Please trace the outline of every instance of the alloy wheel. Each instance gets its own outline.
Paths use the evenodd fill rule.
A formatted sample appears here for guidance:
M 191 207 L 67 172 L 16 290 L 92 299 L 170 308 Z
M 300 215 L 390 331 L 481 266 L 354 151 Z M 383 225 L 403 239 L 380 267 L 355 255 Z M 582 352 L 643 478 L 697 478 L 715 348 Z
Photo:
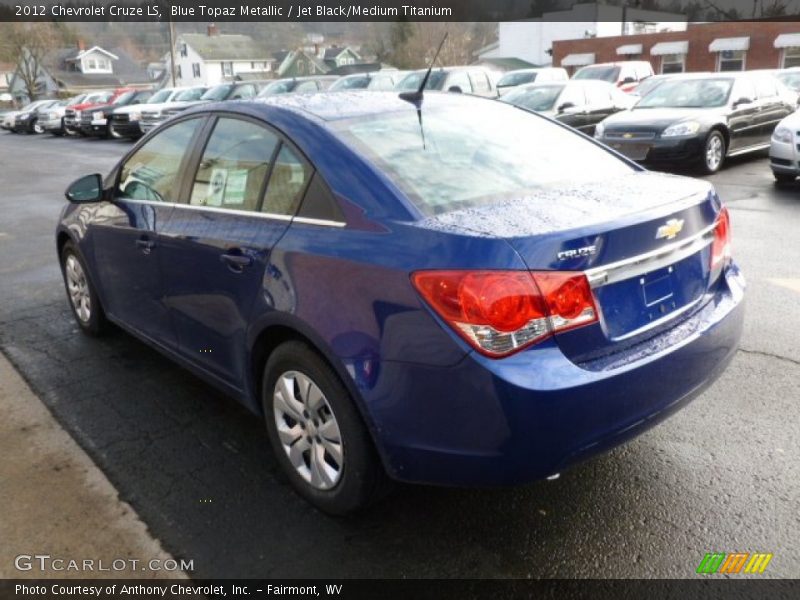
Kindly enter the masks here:
M 65 261 L 65 272 L 70 301 L 79 320 L 83 323 L 89 323 L 91 316 L 91 299 L 88 282 L 82 266 L 74 254 L 70 254 Z
M 707 169 L 711 172 L 716 171 L 720 166 L 723 159 L 723 151 L 724 153 L 723 141 L 719 135 L 712 135 L 708 140 L 706 144 L 706 152 L 705 157 Z
M 306 375 L 298 371 L 286 371 L 279 376 L 274 387 L 273 398 L 274 417 L 280 442 L 296 472 L 311 486 L 320 490 L 330 490 L 340 481 L 344 467 L 344 450 L 339 425 L 328 401 L 317 384 Z

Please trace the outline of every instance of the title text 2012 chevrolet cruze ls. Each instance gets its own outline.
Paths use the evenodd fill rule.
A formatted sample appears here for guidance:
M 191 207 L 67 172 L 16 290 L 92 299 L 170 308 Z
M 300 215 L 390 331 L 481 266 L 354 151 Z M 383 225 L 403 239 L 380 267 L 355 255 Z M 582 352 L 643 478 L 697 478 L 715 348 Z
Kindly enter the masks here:
M 375 499 L 385 479 L 453 485 L 514 484 L 548 477 L 572 463 L 630 439 L 688 402 L 718 377 L 738 347 L 743 315 L 743 280 L 730 255 L 728 213 L 708 182 L 648 172 L 565 126 L 506 104 L 463 95 L 427 93 L 420 108 L 393 93 L 354 92 L 213 105 L 188 110 L 142 139 L 104 180 L 94 174 L 73 183 L 57 231 L 58 251 L 74 316 L 86 333 L 99 334 L 108 318 L 262 414 L 278 460 L 301 495 L 329 513 L 346 513 Z

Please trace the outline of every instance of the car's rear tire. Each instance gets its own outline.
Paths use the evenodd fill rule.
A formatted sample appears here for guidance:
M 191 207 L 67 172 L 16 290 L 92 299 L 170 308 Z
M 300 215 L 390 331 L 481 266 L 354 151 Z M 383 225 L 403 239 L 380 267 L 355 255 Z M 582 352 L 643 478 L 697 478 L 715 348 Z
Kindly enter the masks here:
M 72 242 L 68 241 L 64 245 L 61 252 L 61 261 L 62 273 L 69 303 L 75 320 L 83 332 L 92 336 L 102 335 L 108 329 L 108 324 L 94 286 L 89 276 L 85 261 Z
M 314 506 L 329 514 L 343 515 L 368 506 L 381 497 L 387 488 L 387 478 L 366 427 L 349 392 L 331 367 L 308 345 L 299 341 L 288 341 L 273 351 L 263 369 L 262 402 L 269 438 L 277 460 L 296 491 Z
M 796 176 L 792 174 L 780 173 L 773 171 L 773 175 L 775 179 L 776 183 L 782 184 L 786 184 L 794 182 L 796 178 Z
M 720 170 L 724 162 L 726 153 L 726 144 L 724 136 L 720 131 L 715 129 L 710 132 L 705 141 L 700 165 L 704 174 L 713 174 Z

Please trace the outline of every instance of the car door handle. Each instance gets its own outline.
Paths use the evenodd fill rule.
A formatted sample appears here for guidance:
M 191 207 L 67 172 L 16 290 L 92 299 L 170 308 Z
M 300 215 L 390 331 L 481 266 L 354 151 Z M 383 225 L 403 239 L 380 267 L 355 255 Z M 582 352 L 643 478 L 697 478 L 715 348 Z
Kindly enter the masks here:
M 145 237 L 135 240 L 136 246 L 141 249 L 145 253 L 149 253 L 156 246 L 155 242 Z
M 251 257 L 237 253 L 225 253 L 220 256 L 220 260 L 228 265 L 229 268 L 237 272 L 239 272 L 252 264 L 253 260 Z

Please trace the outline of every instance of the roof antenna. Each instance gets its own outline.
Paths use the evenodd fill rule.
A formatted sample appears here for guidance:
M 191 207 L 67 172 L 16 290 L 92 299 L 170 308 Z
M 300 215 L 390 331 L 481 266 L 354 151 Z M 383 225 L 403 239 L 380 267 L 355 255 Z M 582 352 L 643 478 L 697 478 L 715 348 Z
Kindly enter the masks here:
M 423 99 L 423 93 L 429 79 L 432 69 L 445 42 L 448 36 L 446 31 L 440 43 L 425 75 L 417 91 L 413 92 L 403 92 L 399 94 L 400 98 L 411 103 L 420 111 Z

